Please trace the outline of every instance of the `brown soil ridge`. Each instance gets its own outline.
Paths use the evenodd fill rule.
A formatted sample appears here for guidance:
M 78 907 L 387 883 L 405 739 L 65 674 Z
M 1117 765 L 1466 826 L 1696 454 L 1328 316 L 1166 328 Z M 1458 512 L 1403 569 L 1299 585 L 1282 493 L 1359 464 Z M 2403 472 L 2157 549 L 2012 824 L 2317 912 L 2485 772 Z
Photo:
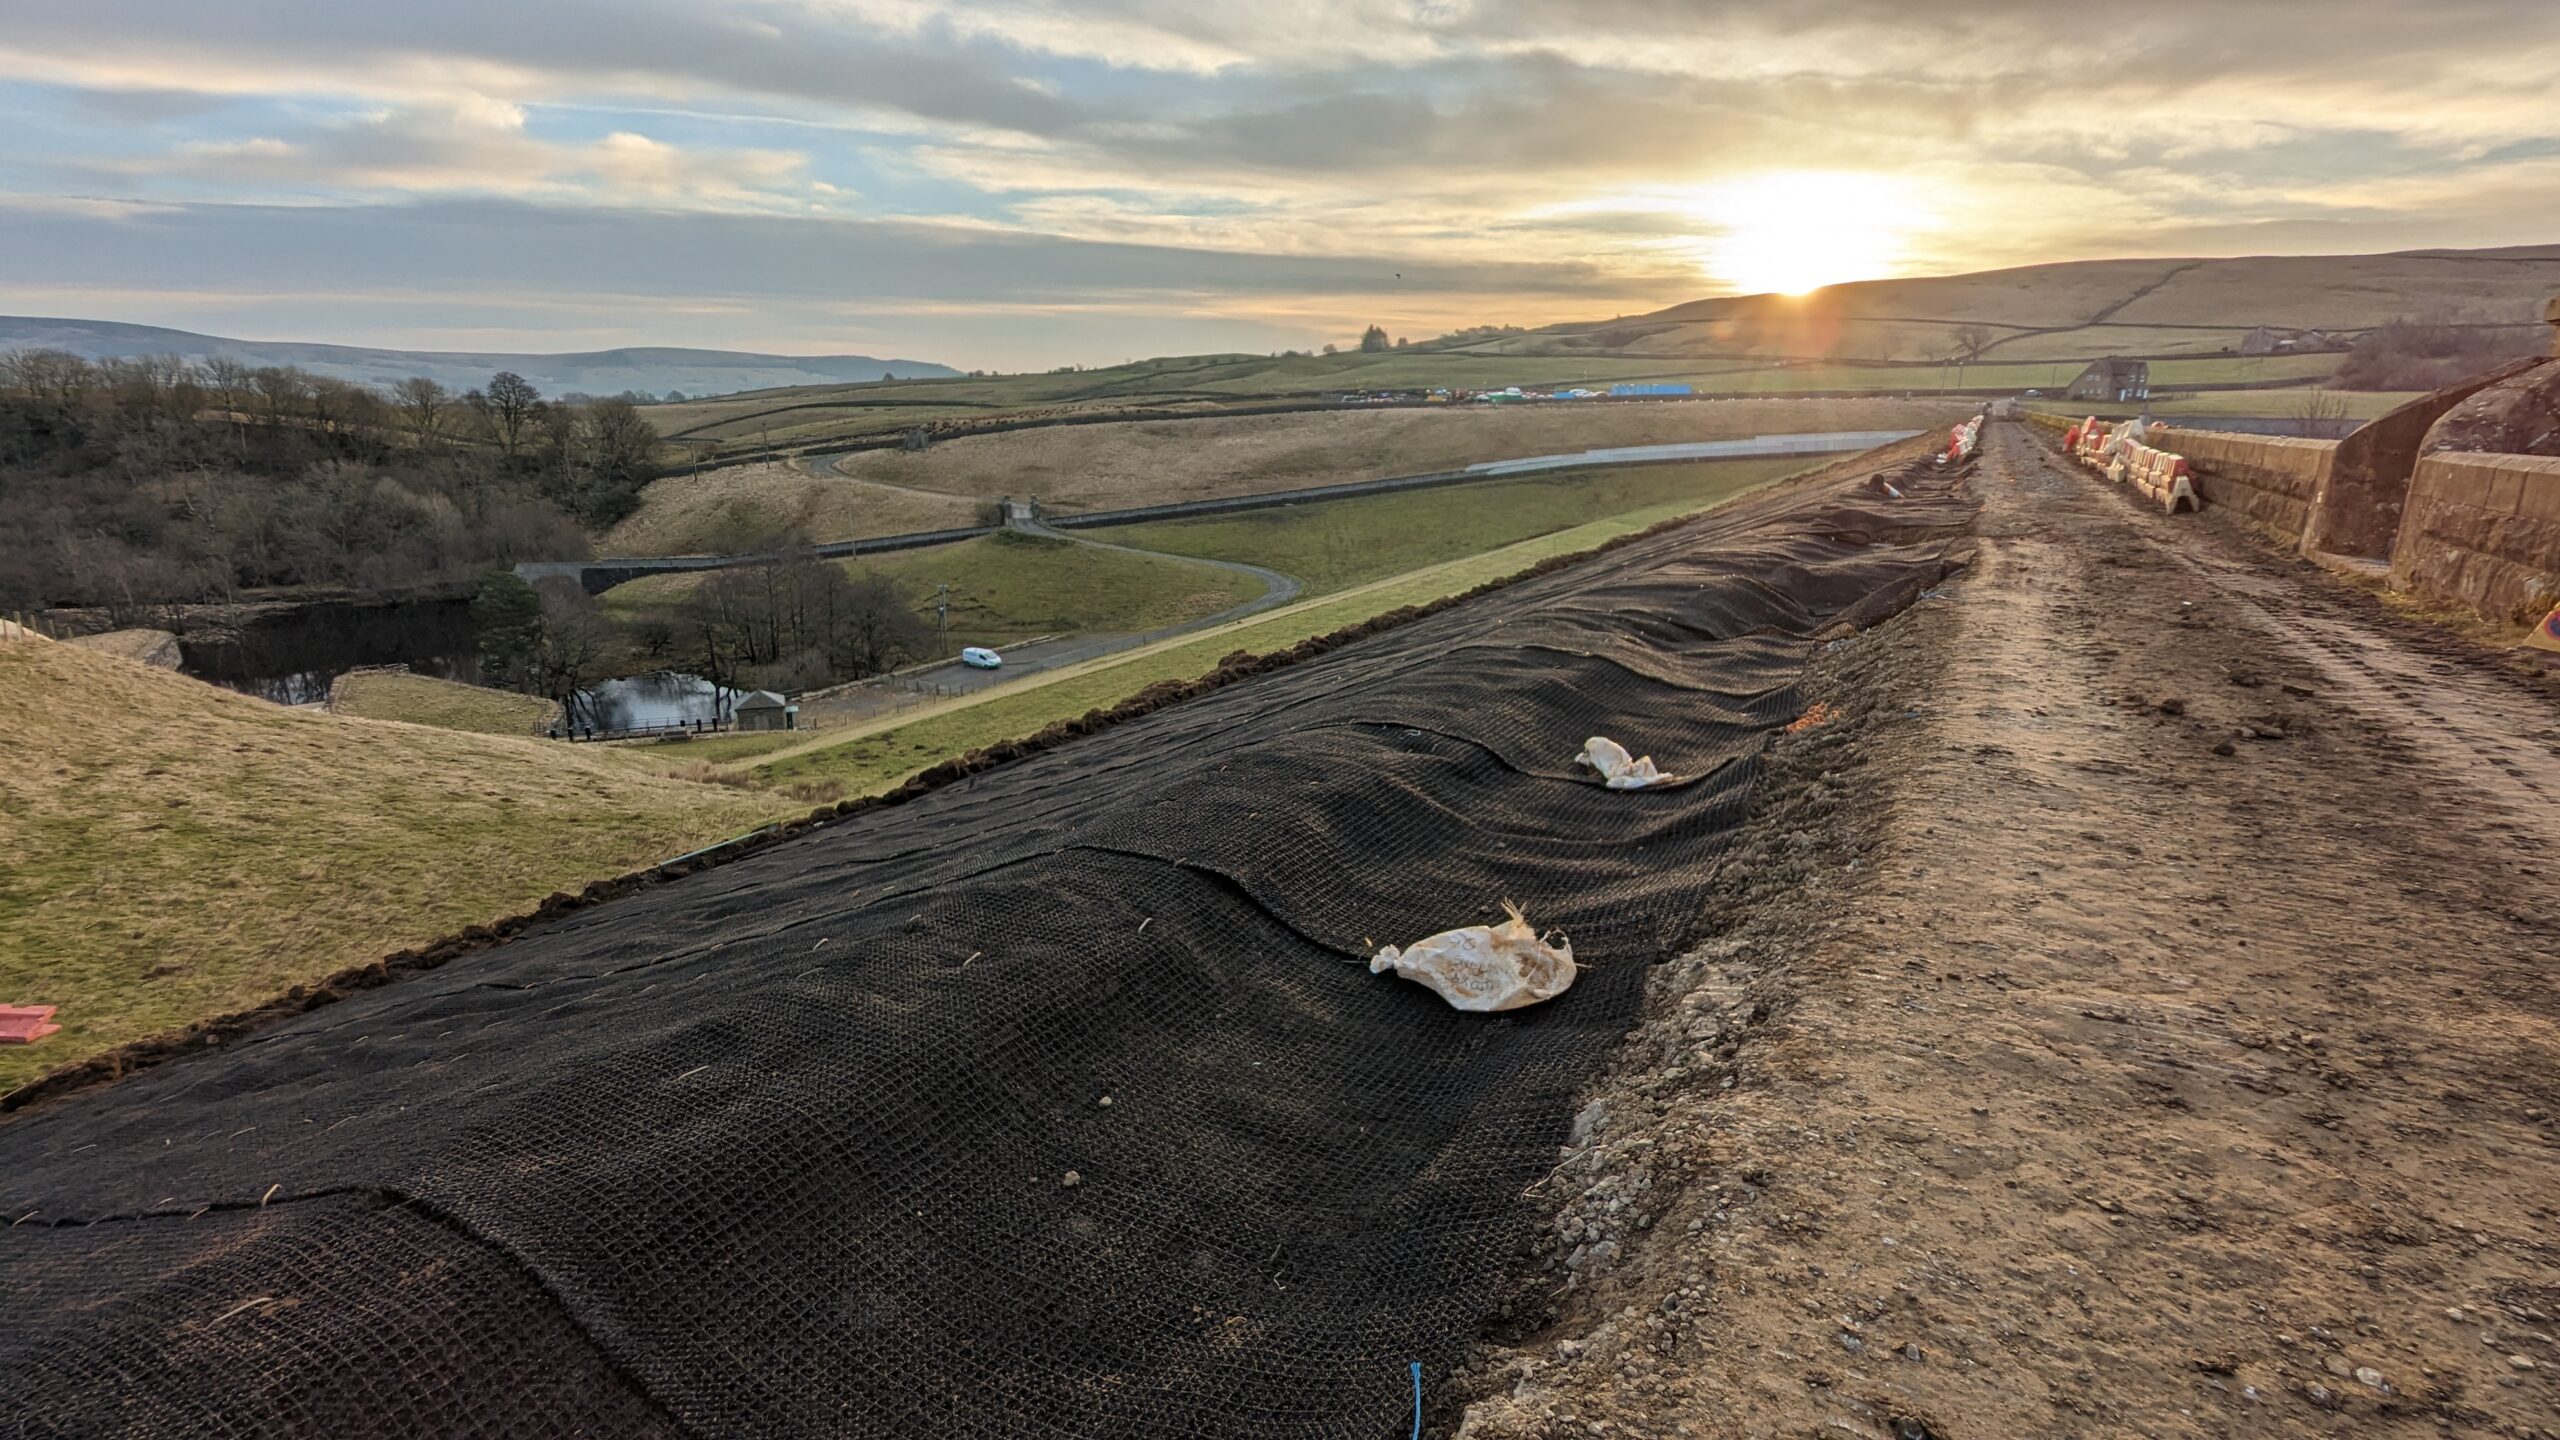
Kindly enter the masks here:
M 1984 501 L 1978 566 L 1888 626 L 1836 648 L 1815 683 L 1840 716 L 1774 747 L 1760 805 L 1721 867 L 1721 936 L 1659 971 L 1645 1015 L 1538 1195 L 1550 1208 L 1501 1315 L 1439 1402 L 1437 1434 L 1492 1440 L 1577 1436 L 2554 1436 L 2560 1424 L 2560 1005 L 2550 961 L 2560 951 L 2559 696 L 2208 516 L 2163 517 L 2001 425 L 1976 490 Z

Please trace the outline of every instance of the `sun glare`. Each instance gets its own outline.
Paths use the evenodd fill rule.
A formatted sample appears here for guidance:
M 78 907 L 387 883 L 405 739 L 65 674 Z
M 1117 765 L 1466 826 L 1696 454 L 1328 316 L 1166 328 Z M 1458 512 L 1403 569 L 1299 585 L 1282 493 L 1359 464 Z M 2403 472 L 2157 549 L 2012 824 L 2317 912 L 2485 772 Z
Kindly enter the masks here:
M 1829 285 L 1891 275 L 1902 258 L 1912 232 L 1931 219 L 1902 180 L 1884 175 L 1802 171 L 1765 173 L 1699 191 L 1690 213 L 1717 232 L 1700 236 L 1701 263 L 1712 274 L 1743 293 L 1771 292 L 1798 295 Z

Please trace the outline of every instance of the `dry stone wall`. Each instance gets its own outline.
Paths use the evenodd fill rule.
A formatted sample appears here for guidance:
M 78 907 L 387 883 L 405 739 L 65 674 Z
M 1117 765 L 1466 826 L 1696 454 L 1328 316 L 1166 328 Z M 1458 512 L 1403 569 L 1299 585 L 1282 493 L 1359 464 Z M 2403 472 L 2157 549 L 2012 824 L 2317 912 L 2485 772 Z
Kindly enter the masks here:
M 2227 507 L 2270 536 L 2286 544 L 2298 545 L 2309 530 L 2317 501 L 2329 479 L 2339 445 L 2334 441 L 2248 435 L 2160 426 L 2151 443 L 2188 459 L 2196 488 L 2209 505 Z
M 2560 603 L 2560 457 L 2440 452 L 2419 461 L 2394 554 L 2393 582 L 2402 589 L 2462 604 L 2493 621 L 2532 624 Z

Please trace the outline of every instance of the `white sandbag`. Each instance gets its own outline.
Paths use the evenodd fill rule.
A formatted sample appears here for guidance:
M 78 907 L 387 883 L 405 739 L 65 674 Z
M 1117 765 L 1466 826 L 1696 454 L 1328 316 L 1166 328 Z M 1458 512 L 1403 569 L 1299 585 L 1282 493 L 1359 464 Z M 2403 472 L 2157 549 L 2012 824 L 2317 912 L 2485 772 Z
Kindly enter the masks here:
M 1507 921 L 1495 926 L 1473 926 L 1439 933 L 1401 949 L 1393 945 L 1382 947 L 1368 964 L 1374 975 L 1390 971 L 1428 986 L 1456 1009 L 1473 1012 L 1495 1012 L 1527 1007 L 1565 992 L 1577 975 L 1569 941 L 1559 937 L 1551 944 L 1533 930 L 1517 908 L 1506 903 Z
M 1640 789 L 1671 782 L 1677 778 L 1659 771 L 1651 757 L 1633 758 L 1624 747 L 1605 737 L 1588 738 L 1582 750 L 1575 758 L 1576 763 L 1597 770 L 1608 788 L 1618 790 Z

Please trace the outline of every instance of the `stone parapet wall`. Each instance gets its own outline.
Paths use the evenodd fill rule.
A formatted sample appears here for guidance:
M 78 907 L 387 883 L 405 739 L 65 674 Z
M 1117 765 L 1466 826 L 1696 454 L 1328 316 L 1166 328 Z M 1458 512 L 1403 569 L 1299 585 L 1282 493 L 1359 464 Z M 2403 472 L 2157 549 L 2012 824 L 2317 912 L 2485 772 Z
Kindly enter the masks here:
M 2403 590 L 2459 603 L 2495 622 L 2532 624 L 2560 603 L 2560 458 L 2482 453 L 2440 452 L 2419 460 L 2394 552 L 2393 583 Z
M 2259 436 L 2160 425 L 2149 436 L 2150 443 L 2188 459 L 2198 493 L 2211 505 L 2227 507 L 2273 538 L 2288 545 L 2299 545 L 2310 527 L 2316 501 L 2328 481 L 2338 447 L 2337 441 Z

